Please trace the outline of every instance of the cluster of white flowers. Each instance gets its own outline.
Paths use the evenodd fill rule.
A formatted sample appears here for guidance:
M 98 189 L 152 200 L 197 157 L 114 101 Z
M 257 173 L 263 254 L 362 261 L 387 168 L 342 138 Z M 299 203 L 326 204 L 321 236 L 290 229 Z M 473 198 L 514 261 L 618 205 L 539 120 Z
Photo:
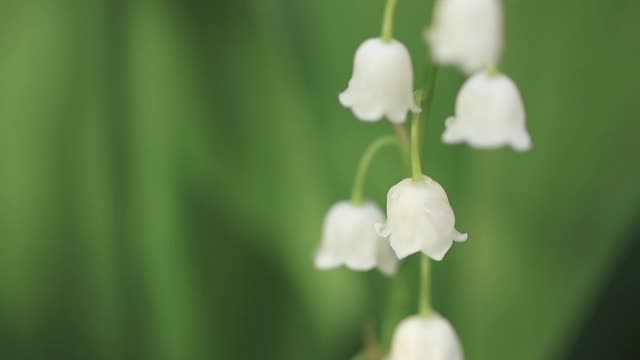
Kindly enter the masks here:
M 470 76 L 458 93 L 455 105 L 455 115 L 446 119 L 442 142 L 449 144 L 465 142 L 476 148 L 493 148 L 509 146 L 518 151 L 530 150 L 531 140 L 526 128 L 525 111 L 521 95 L 513 80 L 498 71 L 496 67 L 503 48 L 503 22 L 501 0 L 436 0 L 432 24 L 423 33 L 434 62 L 441 65 L 454 65 Z M 468 236 L 455 230 L 455 216 L 445 191 L 439 183 L 422 174 L 418 164 L 411 177 L 402 180 L 388 190 L 386 217 L 376 204 L 354 195 L 353 201 L 341 201 L 331 207 L 324 221 L 322 241 L 315 257 L 316 268 L 329 269 L 344 265 L 352 270 L 365 271 L 378 267 L 385 275 L 394 275 L 399 261 L 414 253 L 422 253 L 436 261 L 442 260 L 455 242 L 465 241 Z M 396 126 L 403 127 L 409 112 L 417 113 L 421 111 L 414 95 L 414 74 L 410 53 L 402 43 L 388 36 L 366 39 L 356 50 L 352 75 L 346 90 L 339 95 L 339 101 L 344 106 L 351 109 L 356 118 L 365 122 L 375 122 L 386 118 Z M 394 335 L 389 360 L 457 360 L 463 358 L 462 348 L 454 330 L 448 321 L 432 311 L 425 314 L 413 316 L 401 322 Z M 419 163 L 418 154 L 411 153 L 415 163 Z

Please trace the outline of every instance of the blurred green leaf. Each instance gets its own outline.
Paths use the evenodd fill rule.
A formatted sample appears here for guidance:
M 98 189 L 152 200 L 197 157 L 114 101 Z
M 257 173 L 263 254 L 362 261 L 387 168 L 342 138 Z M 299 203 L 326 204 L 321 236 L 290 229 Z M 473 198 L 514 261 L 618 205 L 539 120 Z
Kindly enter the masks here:
M 387 123 L 363 124 L 338 104 L 337 95 L 346 86 L 356 45 L 379 32 L 384 1 L 155 1 L 94 3 L 66 0 L 0 4 L 0 340 L 2 358 L 345 359 L 361 350 L 361 324 L 372 319 L 386 347 L 397 320 L 416 310 L 417 266 L 413 257 L 404 263 L 396 279 L 344 270 L 317 272 L 311 264 L 325 212 L 333 202 L 348 198 L 358 158 L 370 141 L 393 130 Z M 445 186 L 457 215 L 457 228 L 470 234 L 469 242 L 456 245 L 444 261 L 434 265 L 434 307 L 456 326 L 469 359 L 537 359 L 561 356 L 611 267 L 640 207 L 640 169 L 637 165 L 639 123 L 634 112 L 637 68 L 639 4 L 627 0 L 608 7 L 597 1 L 505 1 L 507 38 L 502 69 L 518 82 L 524 97 L 535 149 L 525 155 L 507 150 L 485 151 L 441 144 L 440 136 L 464 76 L 447 67 L 440 72 L 425 138 L 424 171 Z M 431 1 L 400 0 L 395 33 L 412 51 L 417 78 L 422 78 L 424 46 L 420 34 L 429 19 Z M 397 152 L 389 151 L 377 157 L 366 186 L 366 196 L 383 205 L 387 189 L 403 177 Z

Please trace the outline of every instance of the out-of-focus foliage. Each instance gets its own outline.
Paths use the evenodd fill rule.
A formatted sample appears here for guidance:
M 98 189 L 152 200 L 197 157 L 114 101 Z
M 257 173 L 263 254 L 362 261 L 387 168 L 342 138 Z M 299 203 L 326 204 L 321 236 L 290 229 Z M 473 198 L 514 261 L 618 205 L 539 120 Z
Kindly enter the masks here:
M 370 320 L 382 327 L 385 340 L 396 319 L 415 310 L 415 258 L 402 266 L 401 275 L 392 282 L 375 273 L 315 272 L 311 262 L 325 210 L 334 202 L 347 197 L 358 158 L 370 140 L 392 130 L 388 123 L 362 124 L 338 104 L 337 95 L 346 86 L 354 50 L 361 41 L 379 33 L 383 0 L 89 1 L 69 0 L 0 2 L 0 352 L 2 358 L 119 359 L 344 359 L 358 352 L 363 324 Z M 463 78 L 454 68 L 441 71 L 426 134 L 424 171 L 444 186 L 456 211 L 458 228 L 470 234 L 469 242 L 455 246 L 444 261 L 434 265 L 434 305 L 457 328 L 469 359 L 539 359 L 561 354 L 619 251 L 640 204 L 639 123 L 636 110 L 640 4 L 630 0 L 607 3 L 595 0 L 537 1 L 505 0 L 507 37 L 503 68 L 519 85 L 525 100 L 534 150 L 522 155 L 509 150 L 483 151 L 441 144 L 439 138 Z M 429 18 L 431 1 L 400 0 L 395 33 L 411 50 L 419 79 L 423 75 L 424 49 L 419 35 Z M 403 177 L 398 155 L 391 151 L 378 158 L 367 185 L 368 196 L 382 203 L 387 188 Z M 391 301 L 397 305 L 394 312 L 382 311 Z

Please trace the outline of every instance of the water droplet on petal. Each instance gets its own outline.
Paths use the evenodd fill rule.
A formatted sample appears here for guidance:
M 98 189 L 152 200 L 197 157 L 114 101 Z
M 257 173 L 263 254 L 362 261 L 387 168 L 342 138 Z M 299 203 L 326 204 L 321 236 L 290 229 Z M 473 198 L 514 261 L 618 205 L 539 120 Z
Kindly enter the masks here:
M 386 237 L 388 237 L 391 233 L 390 227 L 386 224 L 382 223 L 376 223 L 374 226 L 375 230 L 379 236 Z

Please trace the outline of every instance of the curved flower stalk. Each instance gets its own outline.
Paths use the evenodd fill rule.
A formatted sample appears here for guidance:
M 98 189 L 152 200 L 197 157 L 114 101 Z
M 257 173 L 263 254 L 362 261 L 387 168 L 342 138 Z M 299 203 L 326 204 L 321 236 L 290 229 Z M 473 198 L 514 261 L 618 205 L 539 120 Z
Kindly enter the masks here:
M 353 73 L 347 89 L 339 95 L 339 100 L 342 105 L 351 109 L 358 119 L 369 122 L 381 120 L 385 115 L 392 123 L 404 123 L 408 111 L 419 112 L 420 108 L 415 103 L 413 93 L 413 69 L 409 52 L 403 44 L 396 40 L 385 41 L 380 38 L 372 38 L 363 42 L 356 51 L 353 67 Z
M 346 201 L 342 201 L 333 205 L 325 217 L 321 244 L 315 256 L 315 266 L 320 269 L 332 269 L 343 264 L 352 270 L 365 271 L 378 267 L 385 275 L 391 275 L 395 273 L 398 261 L 386 240 L 378 235 L 374 229 L 375 224 L 384 221 L 384 215 L 380 208 L 370 201 L 359 205 Z
M 443 65 L 454 65 L 459 67 L 465 72 L 470 74 L 478 70 L 496 65 L 502 50 L 503 42 L 503 29 L 502 8 L 500 0 L 438 0 L 434 9 L 433 23 L 424 33 L 425 41 L 430 45 L 432 55 L 435 61 Z
M 444 190 L 438 183 L 427 176 L 423 175 L 417 181 L 409 178 L 401 181 L 390 189 L 387 196 L 387 224 L 378 224 L 376 229 L 381 236 L 390 237 L 390 244 L 400 260 L 416 252 L 422 252 L 436 261 L 441 261 L 452 245 L 453 241 L 465 241 L 468 236 L 460 233 L 454 228 L 455 216 Z
M 403 320 L 397 327 L 393 336 L 391 351 L 388 360 L 462 360 L 464 356 L 461 344 L 455 331 L 449 322 L 438 314 L 432 313 L 426 317 L 416 315 Z
M 458 93 L 455 106 L 455 116 L 450 117 L 445 121 L 446 128 L 442 136 L 443 142 L 451 144 L 465 142 L 475 148 L 495 148 L 507 145 L 518 151 L 525 151 L 531 149 L 531 140 L 526 127 L 526 117 L 523 102 L 519 91 L 516 85 L 510 78 L 503 74 L 491 74 L 486 71 L 480 71 L 467 80 Z

